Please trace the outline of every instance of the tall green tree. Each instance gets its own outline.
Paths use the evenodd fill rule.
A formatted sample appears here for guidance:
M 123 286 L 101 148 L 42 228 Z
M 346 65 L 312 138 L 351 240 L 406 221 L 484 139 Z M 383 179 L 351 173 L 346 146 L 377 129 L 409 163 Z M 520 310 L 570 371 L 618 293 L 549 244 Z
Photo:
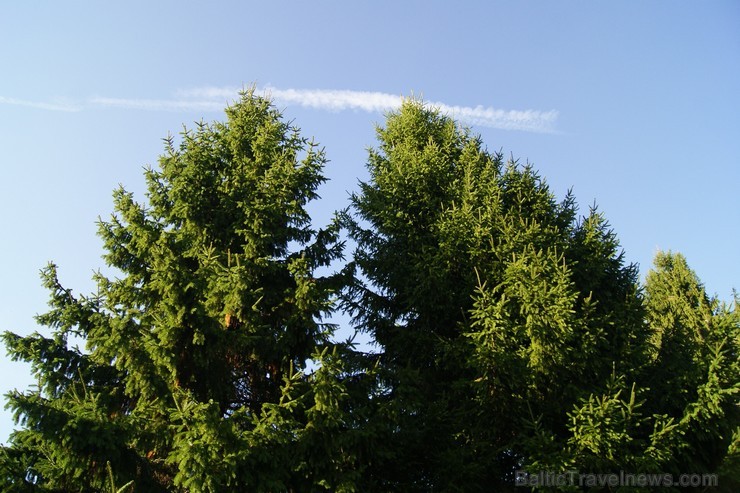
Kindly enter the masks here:
M 727 455 L 727 438 L 738 425 L 732 410 L 737 376 L 723 369 L 723 387 L 706 388 L 708 363 L 732 360 L 737 350 L 699 342 L 705 365 L 678 373 L 663 361 L 656 346 L 661 333 L 652 296 L 644 299 L 636 265 L 626 264 L 617 237 L 602 214 L 594 208 L 581 218 L 571 193 L 559 202 L 535 169 L 486 150 L 478 137 L 420 101 L 408 100 L 377 129 L 378 146 L 368 152 L 369 179 L 354 196 L 344 221 L 357 245 L 353 263 L 361 275 L 348 290 L 346 304 L 354 312 L 356 325 L 373 336 L 381 348 L 378 385 L 384 392 L 374 399 L 375 418 L 396 446 L 376 468 L 387 491 L 487 491 L 512 487 L 516 471 L 689 471 L 692 441 L 686 438 L 680 412 L 666 405 L 684 392 L 682 385 L 693 371 L 690 393 L 723 400 L 725 407 L 710 416 L 694 407 L 691 413 L 708 416 L 701 426 L 719 458 Z M 658 368 L 678 379 L 653 389 Z M 727 309 L 721 317 L 727 333 L 735 313 Z M 710 430 L 706 426 L 719 426 L 719 415 L 725 415 L 727 428 Z M 706 306 L 694 319 L 710 316 Z M 664 403 L 654 400 L 662 392 Z
M 305 208 L 325 179 L 321 171 L 326 162 L 324 151 L 288 123 L 268 100 L 248 90 L 226 110 L 226 120 L 184 131 L 178 144 L 168 137 L 157 169 L 146 169 L 147 201 L 139 204 L 123 187 L 114 192 L 115 215 L 99 224 L 107 262 L 116 276 L 95 275 L 98 291 L 91 296 L 75 295 L 59 283 L 54 264 L 43 271 L 43 282 L 51 293 L 50 311 L 37 319 L 52 335 L 3 335 L 12 359 L 29 361 L 39 382 L 35 390 L 9 394 L 9 405 L 22 429 L 14 433 L 0 460 L 4 490 L 73 491 L 102 491 L 107 485 L 131 482 L 136 491 L 304 491 L 314 488 L 334 490 L 349 487 L 342 471 L 355 474 L 349 454 L 327 449 L 318 461 L 310 458 L 317 445 L 304 442 L 324 429 L 342 430 L 339 408 L 344 391 L 338 375 L 343 372 L 339 348 L 331 349 L 332 325 L 320 321 L 330 310 L 341 279 L 336 275 L 319 276 L 315 273 L 342 255 L 336 224 L 316 231 Z M 69 346 L 69 336 L 81 337 L 87 345 L 84 351 Z M 317 359 L 319 371 L 307 371 L 307 360 Z
M 736 294 L 733 307 L 708 296 L 696 273 L 690 269 L 686 260 L 681 254 L 662 252 L 655 257 L 655 267 L 646 278 L 646 305 L 652 333 L 652 358 L 645 384 L 652 390 L 649 405 L 652 411 L 664 414 L 676 420 L 679 437 L 673 450 L 672 469 L 688 468 L 693 471 L 706 472 L 721 471 L 724 488 L 731 492 L 730 486 L 740 487 L 740 368 L 740 314 L 737 309 L 739 299 Z
M 740 433 L 740 381 L 738 350 L 740 325 L 735 298 L 734 308 L 707 296 L 699 280 L 682 255 L 662 252 L 656 256 L 654 269 L 648 273 L 644 290 L 645 323 L 649 330 L 647 340 L 647 361 L 633 376 L 631 383 L 623 374 L 615 373 L 605 389 L 583 398 L 567 413 L 570 419 L 564 441 L 537 421 L 530 445 L 530 450 L 536 450 L 534 468 L 596 472 L 671 473 L 676 480 L 682 474 L 714 475 L 720 491 L 736 491 L 739 485 L 740 469 L 738 450 Z
M 504 161 L 502 154 L 487 152 L 478 138 L 447 117 L 417 101 L 408 101 L 378 129 L 379 146 L 369 154 L 370 179 L 352 199 L 353 212 L 346 221 L 358 247 L 354 260 L 367 281 L 353 286 L 349 295 L 359 326 L 372 334 L 383 349 L 382 365 L 389 404 L 395 411 L 388 425 L 396 430 L 397 455 L 383 470 L 397 475 L 394 485 L 398 490 L 484 490 L 510 480 L 523 455 L 521 430 L 524 416 L 544 416 L 549 426 L 565 433 L 566 412 L 582 396 L 606 383 L 616 361 L 622 370 L 640 362 L 638 337 L 644 328 L 634 266 L 624 266 L 616 240 L 601 216 L 594 211 L 581 222 L 576 221 L 576 205 L 570 195 L 559 203 L 532 167 Z

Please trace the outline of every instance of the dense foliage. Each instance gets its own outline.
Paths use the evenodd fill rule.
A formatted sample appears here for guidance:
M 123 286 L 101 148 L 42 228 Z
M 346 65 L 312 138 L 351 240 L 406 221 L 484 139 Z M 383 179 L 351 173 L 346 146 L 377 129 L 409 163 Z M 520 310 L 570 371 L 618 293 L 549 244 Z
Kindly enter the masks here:
M 681 254 L 660 253 L 642 286 L 636 266 L 625 263 L 616 235 L 596 209 L 581 217 L 571 194 L 558 201 L 535 169 L 486 150 L 478 136 L 418 101 L 407 101 L 378 128 L 378 146 L 368 152 L 369 178 L 331 224 L 317 230 L 306 209 L 324 179 L 325 152 L 283 119 L 270 101 L 247 90 L 226 112 L 226 120 L 183 132 L 179 144 L 169 137 L 158 168 L 146 170 L 147 202 L 139 203 L 122 188 L 114 193 L 115 215 L 99 224 L 107 263 L 116 276 L 96 275 L 97 293 L 79 296 L 60 285 L 53 263 L 42 274 L 51 295 L 49 312 L 37 318 L 49 334 L 3 335 L 10 357 L 30 362 L 39 386 L 6 396 L 20 426 L 0 453 L 0 480 L 4 491 L 92 492 L 97 491 L 292 491 L 502 491 L 512 489 L 520 472 L 715 473 L 726 492 L 740 487 L 740 316 L 736 308 L 709 297 Z M 328 314 L 350 313 L 353 328 L 371 336 L 379 351 L 364 354 L 350 342 L 338 342 Z M 356 247 L 345 263 L 343 233 Z M 68 342 L 73 336 L 86 342 L 84 352 Z

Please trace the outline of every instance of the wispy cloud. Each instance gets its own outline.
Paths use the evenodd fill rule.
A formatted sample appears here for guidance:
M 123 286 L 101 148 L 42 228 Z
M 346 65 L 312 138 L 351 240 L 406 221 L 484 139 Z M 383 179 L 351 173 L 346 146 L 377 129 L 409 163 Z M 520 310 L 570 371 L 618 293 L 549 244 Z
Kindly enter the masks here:
M 52 111 L 79 111 L 86 108 L 113 108 L 133 110 L 154 111 L 218 112 L 237 97 L 239 89 L 231 87 L 203 87 L 176 92 L 172 99 L 138 99 L 95 96 L 88 98 L 82 105 L 66 102 L 38 102 L 4 97 L 0 96 L 0 104 L 17 105 Z M 394 110 L 399 108 L 403 100 L 403 96 L 380 92 L 345 90 L 307 89 L 282 89 L 268 86 L 258 90 L 279 103 L 335 112 L 350 110 L 378 113 Z M 507 110 L 479 105 L 474 107 L 453 105 L 432 101 L 428 104 L 466 124 L 499 129 L 547 133 L 553 132 L 558 115 L 558 111 L 522 110 Z
M 404 97 L 387 93 L 349 90 L 295 89 L 283 89 L 267 86 L 262 91 L 282 104 L 293 104 L 310 108 L 332 111 L 355 110 L 378 113 L 398 109 Z M 558 114 L 556 110 L 545 111 L 535 110 L 505 110 L 479 105 L 474 107 L 453 105 L 440 102 L 427 102 L 432 106 L 437 108 L 442 112 L 468 124 L 499 129 L 553 133 Z M 177 96 L 186 100 L 232 100 L 238 90 L 234 88 L 204 87 L 177 92 Z
M 293 104 L 305 107 L 330 111 L 359 110 L 370 112 L 382 112 L 398 108 L 402 100 L 402 96 L 376 92 L 344 90 L 296 89 L 281 89 L 266 85 L 260 92 L 283 104 Z M 176 94 L 182 98 L 223 99 L 232 99 L 239 91 L 235 88 L 206 87 L 180 91 Z
M 105 108 L 115 108 L 139 110 L 154 111 L 204 111 L 209 112 L 222 111 L 225 103 L 211 100 L 191 100 L 185 99 L 181 100 L 177 99 L 172 100 L 150 99 L 132 99 L 120 98 L 100 97 L 96 96 L 89 99 L 88 102 L 91 106 Z
M 76 112 L 81 110 L 81 106 L 67 102 L 50 102 L 32 101 L 14 98 L 11 98 L 0 96 L 0 104 L 9 105 L 30 107 L 50 111 Z

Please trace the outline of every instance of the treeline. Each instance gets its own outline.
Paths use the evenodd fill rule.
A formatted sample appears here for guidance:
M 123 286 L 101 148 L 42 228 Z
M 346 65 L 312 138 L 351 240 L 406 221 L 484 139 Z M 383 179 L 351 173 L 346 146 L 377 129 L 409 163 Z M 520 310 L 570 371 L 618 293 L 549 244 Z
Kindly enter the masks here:
M 90 492 L 270 492 L 351 491 L 363 492 L 524 491 L 515 483 L 525 473 L 607 473 L 716 474 L 722 491 L 740 491 L 740 316 L 735 306 L 710 298 L 682 255 L 663 251 L 642 286 L 636 266 L 626 263 L 616 236 L 599 210 L 580 214 L 573 195 L 558 200 L 535 170 L 487 151 L 479 137 L 418 100 L 409 100 L 387 117 L 366 160 L 370 175 L 330 224 L 317 228 L 306 209 L 324 180 L 325 151 L 286 120 L 270 101 L 248 90 L 226 110 L 226 120 L 186 130 L 178 141 L 168 138 L 157 168 L 146 169 L 147 199 L 141 203 L 122 187 L 114 192 L 114 215 L 98 224 L 107 263 L 117 276 L 96 275 L 97 292 L 79 295 L 60 285 L 53 263 L 43 270 L 43 282 L 50 292 L 49 311 L 36 319 L 50 330 L 24 337 L 7 332 L 3 338 L 11 359 L 30 362 L 39 387 L 6 396 L 19 428 L 0 452 L 0 482 L 3 491 Z M 372 337 L 379 351 L 365 354 L 349 341 L 337 342 L 330 314 L 350 314 L 353 329 Z M 72 335 L 87 342 L 83 352 L 67 342 Z

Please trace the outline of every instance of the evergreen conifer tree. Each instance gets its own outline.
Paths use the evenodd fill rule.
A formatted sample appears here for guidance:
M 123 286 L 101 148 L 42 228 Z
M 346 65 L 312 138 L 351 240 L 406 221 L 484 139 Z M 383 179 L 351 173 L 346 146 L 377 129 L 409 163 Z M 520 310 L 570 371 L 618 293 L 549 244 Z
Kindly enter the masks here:
M 376 400 L 376 417 L 397 445 L 377 468 L 387 491 L 487 491 L 511 488 L 516 470 L 531 472 L 660 472 L 669 471 L 694 472 L 688 459 L 694 444 L 685 431 L 689 413 L 705 435 L 714 461 L 695 472 L 715 471 L 737 432 L 737 319 L 734 310 L 713 308 L 696 287 L 649 277 L 645 301 L 635 265 L 626 264 L 617 239 L 603 215 L 594 208 L 581 218 L 571 193 L 559 202 L 533 168 L 486 151 L 478 137 L 419 101 L 406 101 L 398 112 L 391 113 L 377 133 L 379 145 L 368 154 L 369 179 L 354 197 L 344 220 L 358 246 L 353 260 L 361 275 L 346 294 L 357 325 L 371 334 L 382 348 L 377 383 L 385 392 Z M 651 293 L 667 282 L 684 291 L 669 297 L 687 298 L 685 312 L 695 327 L 689 334 L 679 319 L 665 321 Z M 700 364 L 683 361 L 667 354 L 680 348 Z M 675 330 L 690 337 L 677 345 L 667 340 Z M 723 329 L 698 328 L 699 319 Z M 705 401 L 675 399 L 687 393 Z M 713 338 L 697 335 L 702 331 L 715 331 Z M 666 259 L 657 257 L 661 270 Z
M 123 187 L 114 192 L 115 215 L 99 224 L 107 264 L 118 273 L 115 277 L 96 275 L 98 292 L 90 296 L 75 295 L 59 283 L 54 264 L 43 270 L 43 280 L 51 295 L 49 312 L 38 317 L 38 323 L 51 329 L 51 336 L 36 334 L 23 338 L 8 332 L 3 336 L 12 358 L 31 362 L 39 386 L 33 391 L 11 393 L 8 403 L 22 429 L 14 433 L 0 458 L 4 491 L 102 491 L 110 484 L 130 483 L 138 491 L 304 491 L 321 485 L 330 490 L 341 489 L 356 467 L 342 467 L 351 458 L 329 449 L 320 461 L 308 460 L 318 444 L 305 445 L 304 441 L 327 427 L 339 430 L 338 407 L 344 391 L 337 377 L 341 367 L 340 348 L 331 349 L 332 326 L 319 321 L 331 308 L 339 277 L 314 274 L 342 255 L 336 224 L 316 232 L 305 207 L 323 181 L 324 151 L 285 121 L 270 101 L 248 90 L 226 112 L 226 120 L 184 131 L 180 145 L 168 137 L 157 169 L 147 169 L 148 203 L 138 203 Z M 67 344 L 72 334 L 86 341 L 84 352 Z M 332 463 L 332 473 L 316 476 L 324 460 Z M 309 358 L 318 359 L 319 372 L 306 372 Z

